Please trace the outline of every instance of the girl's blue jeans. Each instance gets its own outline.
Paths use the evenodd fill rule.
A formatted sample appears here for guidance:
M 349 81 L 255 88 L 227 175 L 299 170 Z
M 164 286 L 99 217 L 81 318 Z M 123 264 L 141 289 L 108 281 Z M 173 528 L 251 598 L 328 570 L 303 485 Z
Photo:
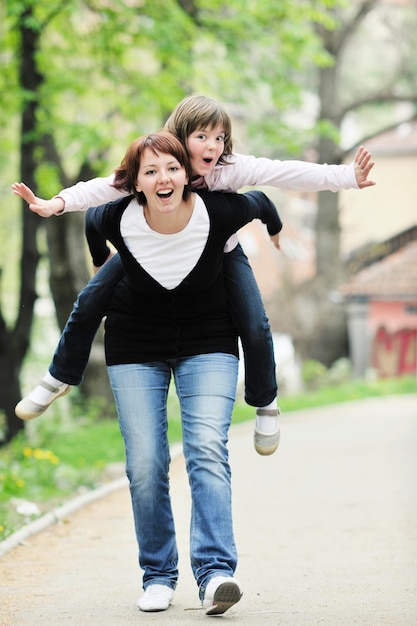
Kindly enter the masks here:
M 234 250 L 224 255 L 224 274 L 232 318 L 238 335 L 240 336 L 244 355 L 245 371 L 245 400 L 249 405 L 262 407 L 273 401 L 277 394 L 276 368 L 272 336 L 259 289 L 249 262 L 239 244 Z M 61 336 L 50 367 L 50 373 L 59 380 L 71 385 L 79 385 L 82 381 L 84 371 L 87 364 L 93 340 L 108 307 L 115 287 L 125 274 L 119 256 L 116 255 L 105 264 L 80 293 Z M 251 201 L 256 202 L 258 197 L 255 192 L 248 192 Z
M 202 597 L 208 579 L 216 575 L 233 576 L 238 562 L 233 532 L 231 496 L 231 474 L 228 458 L 227 442 L 235 396 L 239 360 L 233 354 L 213 353 L 179 359 L 138 364 L 109 365 L 108 372 L 116 403 L 121 431 L 124 439 L 126 454 L 126 471 L 129 481 L 136 533 L 139 549 L 139 563 L 144 572 L 143 585 L 145 589 L 151 583 L 164 584 L 175 589 L 178 576 L 178 557 L 174 523 L 169 490 L 170 452 L 167 435 L 167 398 L 170 381 L 173 376 L 180 404 L 183 435 L 183 448 L 191 493 L 190 552 L 192 569 Z

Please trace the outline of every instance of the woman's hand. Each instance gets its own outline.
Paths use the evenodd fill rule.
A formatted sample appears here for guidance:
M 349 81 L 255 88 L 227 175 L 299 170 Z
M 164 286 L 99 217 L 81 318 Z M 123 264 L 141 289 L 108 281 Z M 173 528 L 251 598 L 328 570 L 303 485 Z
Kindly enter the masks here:
M 43 217 L 49 217 L 60 213 L 63 211 L 65 204 L 63 198 L 54 198 L 50 200 L 47 200 L 36 197 L 31 189 L 23 183 L 13 183 L 12 188 L 13 192 L 27 202 L 31 211 Z
M 367 179 L 370 172 L 374 165 L 374 163 L 371 159 L 371 153 L 365 148 L 362 145 L 358 150 L 355 156 L 354 163 L 355 174 L 359 190 L 377 184 L 373 181 Z

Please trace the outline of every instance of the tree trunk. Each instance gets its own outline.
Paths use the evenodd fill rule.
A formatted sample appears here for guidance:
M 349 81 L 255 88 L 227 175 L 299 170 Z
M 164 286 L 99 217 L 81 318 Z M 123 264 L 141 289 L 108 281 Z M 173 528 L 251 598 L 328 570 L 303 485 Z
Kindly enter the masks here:
M 22 201 L 22 219 L 23 225 L 22 252 L 20 266 L 20 286 L 19 309 L 14 329 L 10 333 L 6 330 L 3 318 L 0 327 L 1 346 L 2 382 L 0 389 L 0 407 L 4 410 L 6 418 L 5 440 L 9 441 L 18 431 L 23 429 L 24 423 L 15 416 L 14 407 L 20 398 L 20 387 L 19 376 L 21 367 L 29 345 L 36 297 L 35 286 L 36 274 L 40 256 L 37 245 L 37 233 L 42 219 L 28 210 Z M 26 98 L 23 104 L 21 119 L 20 147 L 21 163 L 20 169 L 21 179 L 31 187 L 35 188 L 34 173 L 36 168 L 35 151 L 38 145 L 36 133 L 36 122 L 38 103 L 36 95 L 40 90 L 43 79 L 36 66 L 36 55 L 39 45 L 40 32 L 31 27 L 32 7 L 28 6 L 24 11 L 19 22 L 19 27 L 21 40 L 20 83 L 24 94 L 31 94 L 31 98 Z
M 7 329 L 0 305 L 0 412 L 4 412 L 4 423 L 2 443 L 10 441 L 24 426 L 24 422 L 15 416 L 14 407 L 21 398 L 20 371 L 29 347 L 36 298 L 36 277 L 40 256 L 37 244 L 38 229 L 46 225 L 46 221 L 28 210 L 26 203 L 22 202 L 22 247 L 20 267 L 20 289 L 17 319 L 12 330 Z M 42 31 L 34 17 L 32 5 L 26 5 L 18 21 L 20 38 L 19 81 L 23 97 L 20 138 L 20 179 L 30 187 L 36 189 L 35 173 L 37 166 L 36 151 L 45 147 L 45 137 L 39 137 L 37 122 L 38 100 L 44 78 L 37 66 L 37 57 Z M 61 328 L 66 320 L 78 292 L 88 280 L 84 254 L 78 254 L 84 243 L 83 216 L 75 216 L 66 223 L 68 215 L 60 221 L 50 217 L 49 240 L 53 249 L 51 256 L 51 283 L 57 305 L 57 315 Z M 104 394 L 107 402 L 113 402 L 104 363 L 103 350 L 97 350 L 97 363 L 92 365 L 94 385 L 89 389 L 88 382 L 82 389 L 90 395 Z M 71 261 L 65 260 L 63 256 L 67 250 L 71 251 Z M 69 269 L 72 261 L 77 269 L 73 271 Z M 67 237 L 66 227 L 72 233 Z
M 319 193 L 315 229 L 316 238 L 315 251 L 316 274 L 312 279 L 294 288 L 290 298 L 294 301 L 289 331 L 293 336 L 295 346 L 301 357 L 317 360 L 328 366 L 341 357 L 348 354 L 346 318 L 344 308 L 337 298 L 337 290 L 344 278 L 344 268 L 340 253 L 340 228 L 338 204 L 338 194 L 327 191 Z M 319 75 L 319 93 L 321 106 L 320 122 L 331 125 L 338 130 L 340 123 L 337 84 L 337 63 L 332 67 L 321 69 Z M 341 152 L 334 140 L 327 136 L 321 136 L 318 142 L 317 159 L 319 163 L 337 164 L 341 163 Z M 332 53 L 332 38 L 330 34 L 327 49 Z
M 300 295 L 301 300 L 306 299 L 304 305 L 310 308 L 314 323 L 310 323 L 310 332 L 300 339 L 309 357 L 320 361 L 327 366 L 348 353 L 346 312 L 337 297 L 337 290 L 346 278 L 346 272 L 340 252 L 340 236 L 341 232 L 339 216 L 338 195 L 331 192 L 323 192 L 319 194 L 316 224 L 316 277 L 303 287 L 304 293 Z M 325 127 L 330 125 L 336 133 L 340 130 L 343 117 L 341 97 L 343 91 L 339 82 L 339 74 L 344 48 L 361 22 L 377 3 L 373 0 L 358 4 L 350 19 L 344 22 L 335 30 L 326 30 L 323 26 L 318 29 L 324 47 L 334 60 L 333 65 L 319 69 L 319 93 L 320 105 L 319 122 Z M 318 163 L 341 164 L 341 152 L 337 140 L 322 133 L 318 143 Z
M 15 337 L 12 332 L 8 331 L 3 317 L 0 312 L 0 406 L 5 415 L 4 432 L 1 438 L 5 442 L 10 441 L 23 427 L 23 422 L 15 415 L 14 408 L 20 395 L 19 380 L 19 364 L 17 361 L 17 351 L 15 347 Z M 3 429 L 0 425 L 2 431 Z
M 90 279 L 90 273 L 87 267 L 85 249 L 84 224 L 84 213 L 76 212 L 67 214 L 61 217 L 54 217 L 47 220 L 47 238 L 50 270 L 49 281 L 58 323 L 60 330 L 64 327 L 77 295 Z
M 294 340 L 302 356 L 317 360 L 328 366 L 347 353 L 346 328 L 346 321 L 344 309 L 334 298 L 336 291 L 343 280 L 344 273 L 340 250 L 340 227 L 338 205 L 338 193 L 322 192 L 318 194 L 318 203 L 316 221 L 316 274 L 314 278 L 301 286 L 295 297 L 295 310 L 298 323 L 297 335 Z M 334 66 L 323 68 L 319 71 L 320 122 L 339 130 L 340 124 L 338 93 L 338 67 L 335 55 L 333 33 L 327 33 L 327 38 L 323 35 L 324 42 L 327 49 L 335 58 Z M 317 159 L 319 163 L 339 164 L 341 160 L 340 150 L 335 140 L 323 134 L 318 141 Z
M 73 212 L 60 217 L 46 220 L 50 270 L 49 280 L 59 329 L 63 329 L 70 314 L 78 294 L 88 282 L 91 276 L 91 262 L 86 260 L 86 243 L 84 233 L 84 212 Z M 114 401 L 108 379 L 107 370 L 105 363 L 103 334 L 99 332 L 94 340 L 93 347 L 85 373 L 83 383 L 80 388 L 82 396 L 86 399 L 100 397 L 104 398 L 105 403 L 110 409 L 107 414 L 115 415 Z M 52 163 L 59 171 L 62 186 L 68 187 L 80 180 L 87 180 L 93 178 L 97 173 L 89 162 L 82 163 L 77 175 L 73 181 L 67 177 L 53 136 L 49 134 L 42 137 L 42 143 L 45 161 Z M 105 153 L 96 156 L 104 159 Z
M 59 327 L 62 331 L 78 294 L 92 276 L 87 267 L 85 250 L 86 246 L 84 234 L 84 213 L 76 212 L 56 218 L 49 219 L 47 231 L 48 235 L 48 245 L 50 260 L 50 285 L 55 305 Z M 114 400 L 109 382 L 105 363 L 103 333 L 99 331 L 96 336 L 80 390 L 83 397 L 87 400 L 94 398 L 103 398 L 107 408 L 105 416 L 115 416 Z

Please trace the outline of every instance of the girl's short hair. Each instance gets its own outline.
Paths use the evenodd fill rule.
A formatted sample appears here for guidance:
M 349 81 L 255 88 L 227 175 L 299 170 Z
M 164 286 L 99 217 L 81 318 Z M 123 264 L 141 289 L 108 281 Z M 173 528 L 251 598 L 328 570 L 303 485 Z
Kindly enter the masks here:
M 185 201 L 191 192 L 191 169 L 188 155 L 186 150 L 180 140 L 170 132 L 166 130 L 159 131 L 159 132 L 140 137 L 133 141 L 128 148 L 120 166 L 116 169 L 114 178 L 113 187 L 119 190 L 123 190 L 134 196 L 142 206 L 146 206 L 146 198 L 143 192 L 136 191 L 137 179 L 141 160 L 145 150 L 149 149 L 156 154 L 168 154 L 173 156 L 185 169 L 188 182 L 184 187 L 183 198 Z
M 183 99 L 176 107 L 165 123 L 165 128 L 178 137 L 186 147 L 188 138 L 194 131 L 210 127 L 215 127 L 221 125 L 225 133 L 224 150 L 217 163 L 223 164 L 226 162 L 224 157 L 233 155 L 233 151 L 231 131 L 231 120 L 229 116 L 219 103 L 209 97 L 193 94 Z

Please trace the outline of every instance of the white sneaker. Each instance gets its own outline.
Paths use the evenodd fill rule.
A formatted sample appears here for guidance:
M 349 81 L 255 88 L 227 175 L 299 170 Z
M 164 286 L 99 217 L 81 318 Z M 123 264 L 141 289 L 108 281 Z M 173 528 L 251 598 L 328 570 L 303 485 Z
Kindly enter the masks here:
M 278 408 L 273 410 L 267 409 L 257 409 L 256 414 L 258 416 L 273 417 L 277 418 L 275 429 L 271 432 L 263 432 L 258 429 L 257 425 L 255 425 L 254 438 L 254 446 L 258 454 L 265 456 L 273 454 L 278 447 L 280 440 L 280 428 L 278 418 L 280 414 L 280 409 Z
M 30 394 L 22 399 L 15 407 L 15 413 L 21 420 L 29 420 L 37 417 L 43 414 L 49 407 L 53 401 L 60 397 L 65 395 L 70 392 L 71 386 L 65 383 L 56 386 L 52 385 L 44 380 L 41 380 L 36 388 L 31 393 L 35 392 L 40 388 L 42 388 L 43 394 L 43 399 L 41 402 L 37 402 L 30 398 L 31 394 Z
M 140 610 L 147 612 L 154 612 L 167 610 L 173 600 L 174 590 L 166 585 L 158 584 L 150 584 L 146 589 L 144 593 L 139 600 L 137 604 Z
M 224 576 L 216 576 L 209 580 L 204 593 L 203 605 L 206 615 L 217 615 L 222 614 L 239 601 L 242 597 L 242 593 L 239 582 L 235 578 Z

